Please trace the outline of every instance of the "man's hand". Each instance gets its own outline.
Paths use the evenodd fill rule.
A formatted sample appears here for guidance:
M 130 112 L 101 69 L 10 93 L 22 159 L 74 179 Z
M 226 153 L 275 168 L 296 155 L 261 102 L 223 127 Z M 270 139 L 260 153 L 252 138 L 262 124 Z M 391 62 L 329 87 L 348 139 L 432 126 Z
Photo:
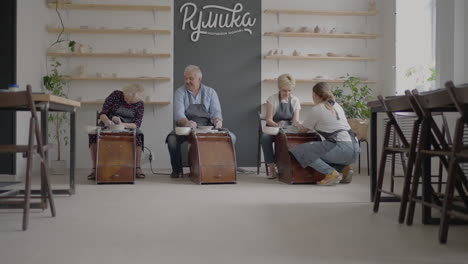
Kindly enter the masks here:
M 187 123 L 186 121 L 186 127 L 196 128 L 197 127 L 197 123 L 191 120 L 190 119 Z
M 113 122 L 118 125 L 119 124 L 121 124 L 121 120 L 118 116 L 114 116 L 113 118 L 112 116 L 112 122 Z
M 222 121 L 220 119 L 216 119 L 214 123 L 215 128 L 218 129 L 222 128 Z

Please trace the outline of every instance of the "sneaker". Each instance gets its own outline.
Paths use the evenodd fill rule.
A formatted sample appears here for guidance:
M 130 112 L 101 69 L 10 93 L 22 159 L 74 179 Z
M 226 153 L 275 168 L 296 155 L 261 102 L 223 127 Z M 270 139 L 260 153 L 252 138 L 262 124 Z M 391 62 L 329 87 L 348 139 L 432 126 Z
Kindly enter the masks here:
M 352 181 L 352 177 L 354 173 L 354 172 L 351 166 L 349 165 L 348 165 L 343 169 L 342 178 L 340 182 L 341 183 L 347 184 L 351 182 Z
M 340 181 L 340 174 L 335 170 L 331 173 L 326 175 L 325 178 L 320 181 L 319 180 L 316 184 L 320 186 L 330 186 L 334 185 Z

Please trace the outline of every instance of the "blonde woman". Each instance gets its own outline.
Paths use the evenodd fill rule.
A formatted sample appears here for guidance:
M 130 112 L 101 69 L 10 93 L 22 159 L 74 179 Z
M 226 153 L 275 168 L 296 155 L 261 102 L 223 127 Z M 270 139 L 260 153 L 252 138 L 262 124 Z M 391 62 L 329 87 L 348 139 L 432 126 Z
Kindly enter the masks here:
M 297 123 L 299 119 L 299 113 L 301 108 L 299 99 L 295 96 L 292 95 L 292 91 L 295 86 L 295 80 L 290 74 L 283 74 L 278 77 L 278 86 L 279 92 L 270 96 L 267 100 L 266 106 L 266 125 L 273 127 L 285 127 L 293 123 Z M 261 142 L 265 161 L 267 164 L 269 172 L 269 179 L 273 179 L 277 177 L 277 173 L 274 156 L 273 145 L 274 136 L 262 134 L 261 138 Z
M 122 91 L 118 90 L 113 91 L 105 100 L 103 107 L 99 115 L 99 124 L 102 126 L 107 127 L 113 124 L 123 124 L 127 128 L 137 130 L 137 136 L 136 143 L 137 147 L 136 154 L 136 177 L 141 179 L 145 177 L 140 167 L 141 156 L 144 144 L 144 136 L 140 129 L 144 112 L 144 104 L 142 100 L 144 93 L 144 88 L 139 84 L 132 84 L 122 89 Z M 89 135 L 89 144 L 93 165 L 93 169 L 90 175 L 88 175 L 88 179 L 91 180 L 95 179 L 96 157 L 97 150 L 96 141 L 96 135 Z
M 354 133 L 352 132 L 342 108 L 335 100 L 327 83 L 321 82 L 314 85 L 312 94 L 315 104 L 305 117 L 304 124 L 295 123 L 300 132 L 314 131 L 321 135 L 323 141 L 302 144 L 297 146 L 289 151 L 303 167 L 311 167 L 327 176 L 316 184 L 326 186 L 333 185 L 341 181 L 344 183 L 350 183 L 352 172 L 349 165 L 355 161 L 359 154 L 360 148 Z

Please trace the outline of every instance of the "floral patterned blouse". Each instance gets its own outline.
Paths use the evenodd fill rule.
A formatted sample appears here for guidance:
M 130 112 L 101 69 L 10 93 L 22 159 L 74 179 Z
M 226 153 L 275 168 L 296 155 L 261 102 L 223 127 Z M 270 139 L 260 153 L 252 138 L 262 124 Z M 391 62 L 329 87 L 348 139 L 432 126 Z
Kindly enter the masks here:
M 112 118 L 119 107 L 123 105 L 125 107 L 132 110 L 134 113 L 135 118 L 133 123 L 135 123 L 138 128 L 140 127 L 142 122 L 144 111 L 144 104 L 142 101 L 132 104 L 128 104 L 124 99 L 124 93 L 119 90 L 115 90 L 106 98 L 100 115 L 103 114 L 107 115 L 109 119 L 113 119 Z

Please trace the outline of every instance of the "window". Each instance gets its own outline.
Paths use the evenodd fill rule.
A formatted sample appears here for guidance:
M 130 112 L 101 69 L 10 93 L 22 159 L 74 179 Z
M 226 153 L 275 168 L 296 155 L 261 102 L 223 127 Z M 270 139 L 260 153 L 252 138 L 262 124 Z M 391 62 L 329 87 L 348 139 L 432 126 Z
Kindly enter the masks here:
M 435 85 L 435 0 L 396 0 L 396 94 L 403 94 L 405 90 L 417 88 L 420 91 L 425 91 L 433 89 Z

